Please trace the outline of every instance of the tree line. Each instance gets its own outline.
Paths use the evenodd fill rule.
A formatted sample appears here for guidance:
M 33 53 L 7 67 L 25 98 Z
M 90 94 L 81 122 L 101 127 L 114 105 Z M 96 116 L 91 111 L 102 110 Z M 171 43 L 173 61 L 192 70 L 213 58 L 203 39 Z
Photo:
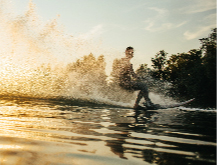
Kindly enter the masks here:
M 184 99 L 196 98 L 194 104 L 201 107 L 216 107 L 216 27 L 211 33 L 208 37 L 200 39 L 201 47 L 198 49 L 193 49 L 186 53 L 172 54 L 168 59 L 168 53 L 163 50 L 159 51 L 155 56 L 155 57 L 151 59 L 153 69 L 149 69 L 150 75 L 157 80 L 166 81 L 171 84 L 171 87 L 167 93 L 170 96 L 179 100 Z M 144 68 L 144 64 L 139 67 L 140 74 L 142 71 L 147 72 L 147 68 Z
M 184 100 L 192 98 L 196 98 L 193 105 L 207 108 L 210 107 L 216 107 L 216 27 L 211 33 L 208 37 L 200 39 L 201 47 L 197 49 L 193 49 L 185 53 L 172 54 L 169 58 L 167 52 L 163 50 L 159 51 L 152 59 L 151 57 L 152 64 L 152 68 L 148 68 L 146 64 L 141 64 L 139 68 L 135 71 L 144 78 L 144 81 L 149 81 L 155 82 L 155 86 L 162 86 L 158 83 L 166 82 L 170 86 L 165 94 L 178 100 Z M 109 82 L 107 81 L 108 75 L 107 77 L 105 70 L 106 64 L 103 54 L 96 59 L 92 53 L 83 57 L 83 59 L 78 59 L 76 62 L 68 64 L 67 70 L 70 72 L 75 72 L 77 76 L 83 79 L 85 78 L 85 84 L 80 86 L 81 88 L 85 88 L 86 93 L 92 93 L 96 88 L 93 89 L 93 83 L 100 91 L 109 96 L 109 91 L 113 91 L 118 88 L 115 82 L 117 80 L 116 73 L 115 69 L 119 59 L 114 59 L 112 71 L 110 76 L 111 78 Z M 147 76 L 149 79 L 147 80 Z

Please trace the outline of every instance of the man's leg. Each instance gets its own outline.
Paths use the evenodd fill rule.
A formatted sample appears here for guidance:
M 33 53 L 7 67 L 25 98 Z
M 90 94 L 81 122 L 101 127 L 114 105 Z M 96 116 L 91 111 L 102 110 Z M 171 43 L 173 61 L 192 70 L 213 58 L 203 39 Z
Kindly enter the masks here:
M 151 107 L 155 104 L 152 103 L 150 98 L 149 97 L 149 93 L 150 92 L 146 91 L 144 92 L 143 93 L 144 98 L 146 101 L 146 105 L 147 107 Z
M 139 107 L 139 103 L 143 96 L 143 92 L 141 90 L 137 96 L 133 109 L 137 109 Z
M 140 91 L 137 97 L 134 107 L 138 107 L 138 105 L 140 101 L 142 98 L 143 96 L 146 101 L 146 105 L 149 107 L 151 107 L 155 104 L 152 103 L 150 98 L 149 97 L 149 92 L 147 87 L 145 83 L 141 82 L 134 82 L 133 87 L 134 90 L 140 90 Z

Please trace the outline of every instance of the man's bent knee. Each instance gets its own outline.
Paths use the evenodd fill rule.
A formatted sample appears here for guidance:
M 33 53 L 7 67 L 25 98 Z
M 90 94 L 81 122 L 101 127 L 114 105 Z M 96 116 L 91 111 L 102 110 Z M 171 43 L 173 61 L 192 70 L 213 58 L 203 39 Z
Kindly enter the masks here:
M 141 82 L 137 82 L 133 84 L 133 89 L 138 90 L 140 90 L 146 93 L 148 92 L 148 89 L 145 83 Z

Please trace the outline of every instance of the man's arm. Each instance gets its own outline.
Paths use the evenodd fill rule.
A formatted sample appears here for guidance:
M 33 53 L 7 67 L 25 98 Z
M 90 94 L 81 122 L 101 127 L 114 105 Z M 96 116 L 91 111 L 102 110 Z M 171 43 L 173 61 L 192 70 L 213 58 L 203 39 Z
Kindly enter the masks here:
M 138 78 L 137 74 L 135 73 L 133 69 L 133 65 L 131 63 L 130 68 L 130 74 L 131 74 L 133 78 Z

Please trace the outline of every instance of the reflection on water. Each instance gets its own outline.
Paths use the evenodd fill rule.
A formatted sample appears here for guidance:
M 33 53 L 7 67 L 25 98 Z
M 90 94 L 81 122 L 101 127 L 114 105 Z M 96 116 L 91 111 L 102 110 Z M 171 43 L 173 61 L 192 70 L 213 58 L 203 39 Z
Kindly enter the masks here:
M 215 141 L 215 127 L 216 111 L 192 111 L 173 109 L 145 112 L 139 112 L 135 113 L 132 109 L 119 108 L 109 106 L 93 105 L 82 103 L 84 105 L 74 103 L 69 101 L 21 99 L 5 99 L 1 98 L 0 103 L 0 164 L 9 165 L 19 164 L 26 165 L 32 164 L 36 165 L 49 164 L 92 164 L 96 165 L 100 164 L 147 164 L 176 165 L 193 164 L 197 165 L 212 164 L 216 164 L 215 155 L 216 144 Z

